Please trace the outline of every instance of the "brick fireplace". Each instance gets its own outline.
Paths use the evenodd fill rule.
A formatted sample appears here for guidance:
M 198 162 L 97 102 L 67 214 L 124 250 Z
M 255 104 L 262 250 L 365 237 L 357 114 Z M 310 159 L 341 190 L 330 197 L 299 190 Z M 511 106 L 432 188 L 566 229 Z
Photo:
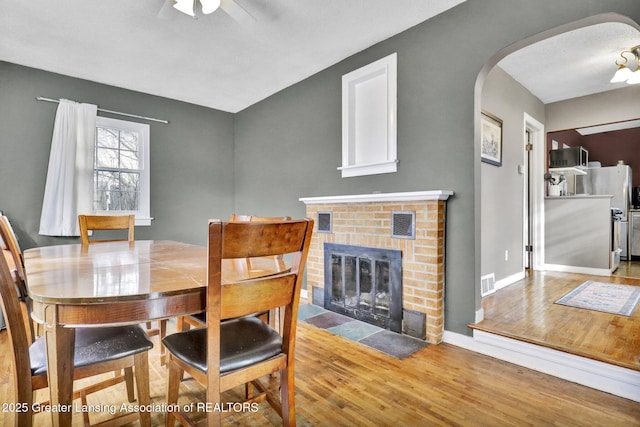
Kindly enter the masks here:
M 450 191 L 422 191 L 424 192 L 380 193 L 345 196 L 301 198 L 306 206 L 306 216 L 316 219 L 316 225 L 307 262 L 307 285 L 323 292 L 325 281 L 324 247 L 326 243 L 396 250 L 402 252 L 402 292 L 403 332 L 434 344 L 442 342 L 444 330 L 444 280 L 446 201 L 454 193 Z M 422 319 L 423 327 L 415 327 L 415 319 Z

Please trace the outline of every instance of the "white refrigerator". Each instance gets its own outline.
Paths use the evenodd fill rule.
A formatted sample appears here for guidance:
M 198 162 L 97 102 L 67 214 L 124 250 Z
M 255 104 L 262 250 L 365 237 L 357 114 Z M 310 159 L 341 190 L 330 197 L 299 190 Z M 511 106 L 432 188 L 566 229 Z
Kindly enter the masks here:
M 632 171 L 630 166 L 622 164 L 618 164 L 617 166 L 605 167 L 587 168 L 587 175 L 581 175 L 576 177 L 576 194 L 605 195 L 612 195 L 611 207 L 619 209 L 622 212 L 619 226 L 620 230 L 620 239 L 621 259 L 629 259 L 629 252 L 628 247 L 629 237 L 629 209 L 631 205 L 631 201 Z

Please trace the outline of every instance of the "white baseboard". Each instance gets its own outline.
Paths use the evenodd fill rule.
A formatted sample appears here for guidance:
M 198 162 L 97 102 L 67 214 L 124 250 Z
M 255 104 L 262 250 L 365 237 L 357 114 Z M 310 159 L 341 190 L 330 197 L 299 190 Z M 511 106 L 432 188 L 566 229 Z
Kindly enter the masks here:
M 481 308 L 475 312 L 475 323 L 479 323 L 484 320 L 484 310 Z
M 574 273 L 593 275 L 604 276 L 611 276 L 613 272 L 609 269 L 591 268 L 586 267 L 570 266 L 551 264 L 544 264 L 543 270 L 552 271 Z
M 517 273 L 506 277 L 495 282 L 495 289 L 498 290 L 503 288 L 516 282 L 525 278 L 526 276 L 524 271 L 521 271 Z
M 472 337 L 448 331 L 444 333 L 443 341 L 469 350 L 537 371 L 634 401 L 640 402 L 640 372 L 616 366 L 574 355 L 485 332 L 476 330 Z

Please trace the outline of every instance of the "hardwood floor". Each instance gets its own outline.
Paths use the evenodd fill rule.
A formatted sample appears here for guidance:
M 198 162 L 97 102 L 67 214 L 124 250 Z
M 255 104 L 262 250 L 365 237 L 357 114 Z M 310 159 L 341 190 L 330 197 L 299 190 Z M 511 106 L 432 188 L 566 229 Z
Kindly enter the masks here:
M 509 286 L 483 299 L 484 321 L 472 326 L 472 328 L 547 347 L 623 367 L 640 371 L 640 308 L 630 317 L 610 314 L 559 305 L 553 303 L 586 280 L 636 285 L 640 286 L 640 263 L 624 263 L 614 276 L 608 277 L 552 272 L 535 272 L 525 279 Z
M 410 426 L 425 425 L 470 426 L 558 425 L 567 426 L 627 426 L 640 425 L 640 404 L 447 344 L 430 345 L 405 359 L 399 360 L 307 324 L 299 323 L 296 364 L 296 399 L 298 426 Z M 256 413 L 239 413 L 224 419 L 227 426 L 267 426 L 280 425 L 280 418 L 263 402 Z M 12 402 L 11 367 L 6 357 L 8 346 L 6 332 L 0 332 L 0 402 Z M 161 405 L 165 400 L 165 372 L 159 361 L 157 345 L 150 357 L 152 404 Z M 123 387 L 90 395 L 88 404 L 101 405 L 105 408 L 120 407 L 124 393 Z M 204 398 L 204 389 L 188 378 L 182 384 L 179 404 L 184 405 Z M 35 426 L 50 426 L 49 413 L 36 414 Z M 0 411 L 0 425 L 8 425 L 12 420 L 12 413 Z M 153 425 L 164 425 L 164 413 L 152 412 Z M 75 414 L 74 426 L 82 424 L 81 414 Z M 92 414 L 96 421 L 104 414 Z M 549 292 L 547 283 L 541 293 Z M 45 394 L 39 391 L 39 397 L 44 398 Z
M 619 267 L 613 274 L 613 276 L 618 277 L 624 277 L 640 279 L 640 261 L 634 261 L 622 261 Z

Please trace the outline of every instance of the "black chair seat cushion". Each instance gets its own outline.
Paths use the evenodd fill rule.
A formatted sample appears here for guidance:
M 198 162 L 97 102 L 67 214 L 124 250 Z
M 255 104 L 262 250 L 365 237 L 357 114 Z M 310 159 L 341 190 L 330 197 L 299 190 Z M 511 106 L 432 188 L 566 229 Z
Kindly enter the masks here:
M 202 324 L 206 324 L 206 312 L 201 312 L 194 314 L 190 315 L 192 318 L 202 323 Z M 250 316 L 254 316 L 256 317 L 268 314 L 268 311 L 265 311 L 261 312 L 249 315 Z
M 191 317 L 204 324 L 206 324 L 206 312 L 202 312 L 198 313 L 190 315 L 190 317 Z
M 91 328 L 76 328 L 75 342 L 74 367 L 84 367 L 107 361 L 116 360 L 142 352 L 150 350 L 154 346 L 142 328 L 137 325 L 126 326 Z M 29 350 L 32 375 L 42 375 L 47 373 L 45 340 L 41 337 L 31 345 Z
M 268 359 L 282 353 L 282 339 L 280 335 L 264 322 L 255 317 L 243 317 L 226 321 L 221 323 L 221 361 L 220 372 L 224 373 L 243 368 Z M 166 336 L 163 340 L 166 349 L 179 359 L 203 372 L 207 372 L 206 359 L 207 344 L 206 333 L 206 328 L 199 328 Z

